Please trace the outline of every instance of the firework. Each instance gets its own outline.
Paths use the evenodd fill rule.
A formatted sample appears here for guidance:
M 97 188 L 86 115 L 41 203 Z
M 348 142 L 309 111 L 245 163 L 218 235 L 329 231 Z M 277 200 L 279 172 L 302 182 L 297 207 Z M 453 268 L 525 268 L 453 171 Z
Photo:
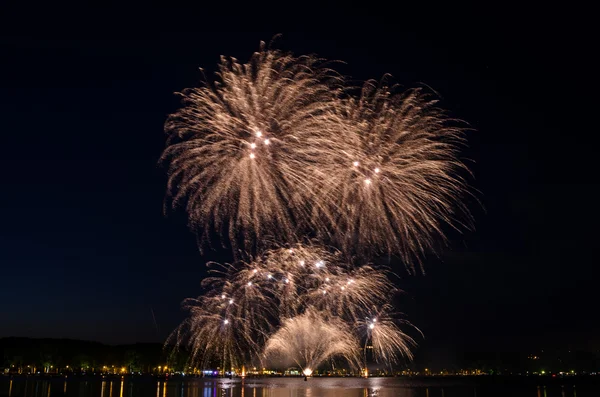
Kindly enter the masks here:
M 387 269 L 360 263 L 377 254 L 400 255 L 410 270 L 441 241 L 445 241 L 446 227 L 470 227 L 470 214 L 462 199 L 468 191 L 464 176 L 467 171 L 458 154 L 464 140 L 463 129 L 440 110 L 435 100 L 419 89 L 398 92 L 395 87 L 366 82 L 357 98 L 343 87 L 343 80 L 313 57 L 296 57 L 261 46 L 246 65 L 223 56 L 215 82 L 182 92 L 184 107 L 170 117 L 165 126 L 170 138 L 162 158 L 169 166 L 168 188 L 172 206 L 184 205 L 201 244 L 208 242 L 213 231 L 227 236 L 235 252 L 246 252 L 245 260 L 231 265 L 213 265 L 211 277 L 203 281 L 205 295 L 183 302 L 190 316 L 168 339 L 178 347 L 186 345 L 195 364 L 205 365 L 215 358 L 225 369 L 253 361 L 286 358 L 300 366 L 307 375 L 328 359 L 341 358 L 357 368 L 362 345 L 365 362 L 367 343 L 372 345 L 374 359 L 387 365 L 412 356 L 410 350 L 414 343 L 391 312 L 390 298 L 396 292 Z M 340 251 L 313 245 L 292 243 L 316 236 Z
M 417 345 L 415 340 L 407 334 L 402 331 L 398 324 L 400 322 L 389 314 L 392 308 L 390 304 L 385 304 L 373 312 L 373 315 L 366 317 L 357 323 L 365 336 L 365 356 L 366 354 L 366 346 L 370 343 L 375 361 L 389 364 L 394 363 L 398 363 L 404 358 L 412 360 L 413 356 L 411 348 Z
M 358 341 L 348 325 L 340 319 L 322 316 L 319 312 L 308 311 L 301 315 L 290 319 L 285 319 L 280 329 L 271 336 L 267 342 L 265 349 L 265 355 L 269 358 L 281 362 L 285 365 L 293 363 L 299 366 L 304 374 L 308 376 L 320 365 L 328 359 L 343 358 L 355 368 L 360 368 L 359 353 L 360 349 Z
M 310 333 L 313 329 L 307 326 L 302 337 L 294 343 L 305 345 L 324 339 L 323 332 L 335 328 L 345 335 L 352 334 L 347 345 L 332 345 L 333 350 L 325 350 L 317 343 L 311 352 L 300 352 L 296 354 L 311 356 L 293 356 L 302 368 L 313 368 L 328 357 L 346 358 L 352 367 L 356 364 L 354 347 L 359 340 L 377 345 L 375 359 L 385 363 L 397 362 L 400 357 L 410 357 L 409 347 L 413 344 L 412 339 L 402 332 L 393 319 L 385 320 L 383 312 L 388 309 L 388 303 L 396 291 L 389 278 L 390 274 L 385 268 L 366 265 L 356 268 L 342 260 L 343 256 L 337 251 L 331 251 L 315 245 L 298 244 L 293 246 L 269 250 L 255 260 L 228 265 L 211 264 L 212 276 L 203 281 L 206 292 L 201 298 L 184 301 L 184 306 L 190 313 L 188 318 L 172 335 L 170 340 L 177 346 L 186 345 L 191 352 L 194 363 L 202 365 L 214 359 L 238 367 L 246 362 L 278 357 L 283 351 L 283 339 L 312 322 L 324 323 L 314 340 Z M 365 318 L 381 317 L 381 326 L 374 332 L 365 332 Z M 335 338 L 342 334 L 332 333 Z
M 342 133 L 308 138 L 306 144 L 313 149 L 312 180 L 321 182 L 313 189 L 317 197 L 311 219 L 316 230 L 323 230 L 322 236 L 332 239 L 345 253 L 368 257 L 374 254 L 400 254 L 410 269 L 415 258 L 418 262 L 426 252 L 432 250 L 437 240 L 444 240 L 444 225 L 457 226 L 469 221 L 469 213 L 461 199 L 467 189 L 464 177 L 465 166 L 458 159 L 458 150 L 463 141 L 463 131 L 436 106 L 436 102 L 419 89 L 396 93 L 394 89 L 369 82 L 364 85 L 359 99 L 351 97 L 339 103 L 337 110 L 345 125 Z
M 211 297 L 201 297 L 197 299 L 186 299 L 183 304 L 184 308 L 189 312 L 188 318 L 171 334 L 166 343 L 173 344 L 176 351 L 185 345 L 185 349 L 190 353 L 190 362 L 204 368 L 213 362 L 223 368 L 232 368 L 250 360 L 258 351 L 259 345 L 252 339 L 256 336 L 249 331 L 249 319 L 237 315 L 229 298 L 220 302 Z
M 196 230 L 202 243 L 209 241 L 211 230 L 227 235 L 232 246 L 253 251 L 267 235 L 276 235 L 280 244 L 295 240 L 298 220 L 308 216 L 306 208 L 313 197 L 304 159 L 308 150 L 304 142 L 306 136 L 313 136 L 326 133 L 326 128 L 335 128 L 337 121 L 334 111 L 339 81 L 330 70 L 319 66 L 319 59 L 310 56 L 296 57 L 266 48 L 263 42 L 260 50 L 253 55 L 248 63 L 242 64 L 235 59 L 222 57 L 216 81 L 212 84 L 206 82 L 203 87 L 184 90 L 181 94 L 185 106 L 169 117 L 165 127 L 170 139 L 162 158 L 170 166 L 168 187 L 173 206 L 185 205 L 191 226 Z

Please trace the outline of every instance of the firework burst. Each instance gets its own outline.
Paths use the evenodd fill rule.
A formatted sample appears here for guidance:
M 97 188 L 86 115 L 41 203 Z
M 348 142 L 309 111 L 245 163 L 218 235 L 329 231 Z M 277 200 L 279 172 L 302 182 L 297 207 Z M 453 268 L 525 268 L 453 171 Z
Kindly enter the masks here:
M 387 363 L 396 362 L 400 356 L 410 357 L 408 348 L 414 342 L 390 319 L 374 332 L 364 334 L 364 319 L 375 312 L 383 319 L 382 311 L 396 291 L 389 278 L 391 274 L 384 268 L 377 268 L 366 265 L 357 269 L 342 261 L 341 253 L 312 245 L 299 244 L 289 247 L 270 250 L 254 260 L 228 265 L 212 264 L 212 276 L 202 282 L 207 291 L 201 298 L 185 300 L 184 306 L 189 312 L 189 317 L 171 336 L 170 342 L 178 346 L 186 346 L 192 353 L 193 363 L 203 365 L 213 359 L 237 367 L 246 362 L 272 358 L 284 353 L 283 339 L 303 328 L 303 333 L 296 341 L 305 351 L 310 343 L 314 344 L 311 351 L 298 352 L 301 356 L 294 355 L 294 361 L 303 368 L 315 369 L 318 364 L 330 357 L 344 357 L 352 367 L 356 367 L 356 355 L 360 356 L 360 349 L 354 349 L 360 340 L 377 342 L 377 359 Z M 330 341 L 320 334 L 339 329 L 332 337 L 351 335 L 346 344 L 333 345 L 326 349 L 316 341 Z M 315 333 L 311 324 L 320 324 L 319 332 Z
M 265 356 L 271 360 L 278 361 L 286 365 L 293 363 L 302 369 L 303 373 L 308 376 L 326 360 L 337 358 L 345 359 L 353 368 L 360 368 L 359 342 L 347 323 L 339 319 L 326 318 L 319 313 L 310 310 L 296 317 L 284 320 L 282 326 L 269 339 L 265 347 Z
M 337 133 L 328 137 L 316 136 L 308 139 L 307 144 L 312 147 L 315 161 L 311 166 L 315 181 L 320 181 L 314 189 L 318 198 L 315 202 L 312 220 L 314 229 L 322 231 L 322 237 L 331 238 L 345 253 L 368 257 L 375 254 L 400 254 L 410 269 L 414 260 L 418 262 L 426 252 L 434 249 L 435 241 L 444 239 L 444 225 L 459 226 L 469 222 L 470 216 L 461 199 L 467 189 L 463 176 L 466 167 L 458 159 L 458 150 L 463 141 L 463 132 L 436 107 L 436 102 L 419 89 L 398 93 L 386 86 L 377 86 L 371 81 L 364 85 L 359 98 L 349 98 L 340 102 L 337 109 L 345 126 L 342 133 Z
M 375 361 L 389 364 L 394 363 L 398 363 L 403 359 L 407 359 L 412 360 L 413 356 L 411 349 L 416 346 L 415 340 L 407 334 L 403 332 L 400 326 L 403 322 L 390 315 L 392 308 L 388 303 L 374 309 L 375 314 L 358 321 L 359 329 L 362 330 L 365 342 L 365 350 L 369 342 L 372 349 L 373 357 Z
M 320 67 L 320 60 L 311 56 L 296 57 L 266 48 L 262 42 L 260 51 L 256 52 L 245 65 L 235 59 L 222 57 L 216 83 L 182 91 L 184 107 L 169 117 L 165 127 L 170 139 L 162 159 L 169 164 L 169 188 L 173 206 L 185 205 L 191 226 L 197 231 L 201 242 L 208 242 L 211 230 L 227 235 L 232 246 L 254 251 L 266 235 L 276 235 L 280 244 L 295 240 L 298 219 L 307 217 L 306 207 L 313 197 L 301 154 L 307 152 L 304 137 L 323 134 L 327 128 L 335 128 L 337 121 L 334 110 L 340 80 L 328 69 Z
M 312 56 L 294 57 L 262 46 L 245 65 L 235 59 L 223 57 L 214 83 L 182 92 L 184 107 L 169 117 L 165 128 L 170 137 L 162 158 L 169 165 L 169 204 L 185 206 L 202 248 L 214 231 L 227 237 L 236 254 L 238 247 L 247 260 L 230 265 L 213 264 L 210 277 L 204 280 L 205 295 L 183 302 L 190 314 L 167 342 L 187 347 L 195 364 L 204 365 L 215 359 L 224 369 L 247 363 L 285 357 L 309 373 L 328 359 L 343 358 L 353 367 L 360 366 L 361 345 L 366 363 L 366 346 L 370 343 L 375 361 L 390 364 L 410 357 L 414 340 L 402 330 L 402 324 L 391 313 L 390 299 L 396 291 L 387 269 L 358 263 L 378 254 L 400 255 L 410 270 L 440 241 L 444 241 L 446 227 L 470 227 L 471 216 L 462 199 L 468 191 L 464 176 L 468 171 L 457 155 L 464 140 L 463 129 L 440 110 L 435 100 L 419 89 L 400 92 L 394 87 L 367 82 L 356 98 L 343 88 L 343 80 Z M 317 245 L 293 243 L 315 236 L 340 250 L 326 249 Z

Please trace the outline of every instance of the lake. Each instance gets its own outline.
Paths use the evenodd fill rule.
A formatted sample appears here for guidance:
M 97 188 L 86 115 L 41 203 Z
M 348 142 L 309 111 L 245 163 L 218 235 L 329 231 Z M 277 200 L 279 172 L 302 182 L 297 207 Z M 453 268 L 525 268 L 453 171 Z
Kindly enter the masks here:
M 300 378 L 254 378 L 238 379 L 194 378 L 165 380 L 149 377 L 102 378 L 98 377 L 80 378 L 76 377 L 36 378 L 0 376 L 0 396 L 17 397 L 232 397 L 335 397 L 339 396 L 358 397 L 386 397 L 390 396 L 409 397 L 526 397 L 547 397 L 596 396 L 600 395 L 600 380 L 587 378 L 571 379 L 528 378 L 454 377 L 429 379 L 425 378 L 309 378 L 308 382 Z

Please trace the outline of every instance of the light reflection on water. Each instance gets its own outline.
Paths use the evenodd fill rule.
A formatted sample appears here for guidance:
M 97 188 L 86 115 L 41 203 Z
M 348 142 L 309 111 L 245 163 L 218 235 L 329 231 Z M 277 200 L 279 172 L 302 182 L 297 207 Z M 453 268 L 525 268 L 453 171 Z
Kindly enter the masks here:
M 483 388 L 472 384 L 443 384 L 433 385 L 412 382 L 401 378 L 328 378 L 324 379 L 314 378 L 306 382 L 301 378 L 224 379 L 151 380 L 152 378 L 91 379 L 63 378 L 46 379 L 20 378 L 11 379 L 0 376 L 0 397 L 116 397 L 118 392 L 118 397 L 309 397 L 392 397 L 503 397 L 507 396 L 548 397 L 577 397 L 576 388 L 571 385 L 554 386 L 550 387 L 521 385 L 500 390 L 496 387 Z M 599 395 L 600 387 L 595 387 L 589 395 Z

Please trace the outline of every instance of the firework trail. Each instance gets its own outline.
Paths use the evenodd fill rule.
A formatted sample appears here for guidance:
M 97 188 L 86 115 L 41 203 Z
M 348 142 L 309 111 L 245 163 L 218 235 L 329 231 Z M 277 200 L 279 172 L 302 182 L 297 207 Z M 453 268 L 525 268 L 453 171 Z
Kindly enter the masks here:
M 327 319 L 316 312 L 308 311 L 301 315 L 290 319 L 285 319 L 281 328 L 270 337 L 265 348 L 265 355 L 273 360 L 279 361 L 287 365 L 293 363 L 299 366 L 304 374 L 308 376 L 324 362 L 329 359 L 338 358 L 343 358 L 354 368 L 360 368 L 359 343 L 348 324 L 339 319 Z
M 315 196 L 311 221 L 314 229 L 322 231 L 321 235 L 327 239 L 331 238 L 347 255 L 353 254 L 365 257 L 380 254 L 399 254 L 410 269 L 415 259 L 418 263 L 425 253 L 434 249 L 435 241 L 444 240 L 444 225 L 469 227 L 470 213 L 461 200 L 467 190 L 464 178 L 466 167 L 458 160 L 458 150 L 464 142 L 463 131 L 436 106 L 436 101 L 419 89 L 396 93 L 394 88 L 376 85 L 372 81 L 365 84 L 358 99 L 351 97 L 339 102 L 337 110 L 345 126 L 342 133 L 336 132 L 328 136 L 318 135 L 307 138 L 306 145 L 313 148 L 312 181 L 321 181 L 313 189 Z
M 170 139 L 161 159 L 169 165 L 168 191 L 172 206 L 184 205 L 202 248 L 213 232 L 226 235 L 234 251 L 246 252 L 244 261 L 224 265 L 212 264 L 212 275 L 204 281 L 205 295 L 183 302 L 190 315 L 167 341 L 190 350 L 192 361 L 203 366 L 215 359 L 225 368 L 285 356 L 309 372 L 330 358 L 344 357 L 352 367 L 357 365 L 361 347 L 371 343 L 375 360 L 388 364 L 410 357 L 414 341 L 402 329 L 391 310 L 390 299 L 396 291 L 387 269 L 361 264 L 376 255 L 399 255 L 410 270 L 444 238 L 448 226 L 458 229 L 470 226 L 471 217 L 463 199 L 469 192 L 464 176 L 469 172 L 459 158 L 459 150 L 464 143 L 464 131 L 437 106 L 436 100 L 420 89 L 403 91 L 370 81 L 365 83 L 357 97 L 344 87 L 342 79 L 312 56 L 296 57 L 266 48 L 263 43 L 247 64 L 223 56 L 215 82 L 182 92 L 184 107 L 169 117 L 165 127 Z M 292 244 L 313 237 L 337 247 L 339 251 L 310 244 Z M 269 239 L 277 236 L 277 245 Z
M 198 232 L 200 243 L 209 242 L 211 229 L 228 236 L 231 245 L 252 252 L 266 235 L 276 235 L 280 244 L 296 240 L 297 220 L 308 216 L 307 205 L 313 197 L 303 161 L 301 154 L 307 152 L 303 137 L 324 134 L 326 128 L 335 128 L 337 117 L 334 111 L 340 81 L 331 70 L 321 67 L 318 59 L 310 56 L 296 57 L 266 48 L 262 42 L 260 51 L 256 52 L 247 64 L 240 64 L 236 59 L 222 57 L 216 81 L 197 88 L 186 89 L 181 94 L 184 106 L 168 118 L 165 128 L 169 136 L 168 145 L 161 159 L 169 165 L 169 190 L 172 206 L 185 205 L 191 226 Z
M 184 306 L 189 312 L 189 316 L 168 340 L 178 347 L 185 347 L 191 351 L 191 358 L 194 364 L 204 365 L 212 360 L 225 363 L 226 368 L 277 356 L 277 352 L 282 353 L 283 343 L 272 341 L 279 340 L 305 326 L 304 335 L 295 342 L 305 345 L 303 354 L 310 354 L 306 357 L 290 356 L 303 363 L 301 368 L 314 368 L 328 357 L 338 356 L 347 359 L 352 367 L 356 364 L 355 354 L 360 355 L 360 350 L 349 352 L 350 346 L 355 346 L 360 340 L 377 345 L 375 358 L 385 363 L 397 362 L 399 357 L 411 357 L 409 347 L 415 343 L 392 320 L 383 317 L 378 327 L 365 333 L 365 318 L 373 318 L 389 307 L 387 303 L 397 291 L 389 279 L 390 273 L 384 268 L 377 268 L 366 265 L 357 269 L 342 261 L 342 254 L 336 251 L 331 252 L 315 245 L 299 244 L 290 247 L 269 250 L 251 262 L 242 262 L 231 265 L 212 264 L 212 276 L 202 282 L 207 291 L 201 298 L 184 300 Z M 314 329 L 307 324 L 318 320 L 330 325 L 319 330 L 321 334 L 332 327 L 352 336 L 347 345 L 335 345 L 333 350 L 324 350 L 320 344 L 315 344 L 311 349 L 307 347 L 311 341 L 328 340 L 321 336 L 314 339 L 308 336 Z
M 385 304 L 380 307 L 373 310 L 374 314 L 363 319 L 357 322 L 360 330 L 361 328 L 365 342 L 365 357 L 366 355 L 366 346 L 370 343 L 372 347 L 374 361 L 389 364 L 398 363 L 403 359 L 413 360 L 413 355 L 411 349 L 416 346 L 415 340 L 407 334 L 402 331 L 398 324 L 400 322 L 390 314 L 392 309 L 391 304 Z M 419 329 L 413 328 L 420 333 Z M 405 324 L 411 325 L 406 322 Z
M 436 101 L 420 89 L 399 92 L 395 87 L 366 82 L 357 98 L 343 87 L 343 80 L 310 56 L 298 57 L 266 49 L 263 43 L 247 64 L 240 64 L 237 60 L 223 57 L 214 84 L 206 83 L 203 87 L 184 90 L 182 95 L 184 107 L 169 117 L 165 126 L 170 139 L 162 158 L 169 166 L 169 190 L 172 206 L 185 205 L 191 226 L 197 231 L 201 245 L 210 241 L 211 230 L 227 235 L 235 253 L 238 247 L 253 253 L 268 247 L 266 236 L 276 236 L 279 244 L 289 243 L 308 233 L 334 244 L 348 256 L 367 258 L 380 254 L 399 254 L 410 269 L 426 252 L 434 250 L 437 240 L 445 241 L 444 227 L 470 227 L 470 214 L 462 200 L 468 191 L 464 177 L 466 168 L 458 158 L 459 149 L 464 142 L 463 131 L 436 106 Z

